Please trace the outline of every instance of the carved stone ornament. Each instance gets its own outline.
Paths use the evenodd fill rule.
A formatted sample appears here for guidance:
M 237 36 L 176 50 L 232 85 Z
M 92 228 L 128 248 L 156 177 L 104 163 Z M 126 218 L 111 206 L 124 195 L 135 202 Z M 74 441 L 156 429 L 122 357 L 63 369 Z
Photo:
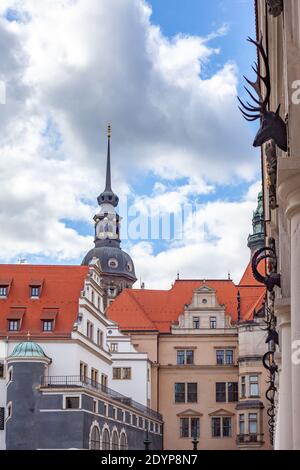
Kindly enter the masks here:
M 282 12 L 283 10 L 283 0 L 266 0 L 268 6 L 268 10 L 271 16 L 275 17 L 279 16 Z
M 275 143 L 272 139 L 271 141 L 267 142 L 265 149 L 266 157 L 267 182 L 267 184 L 269 195 L 269 205 L 271 209 L 275 209 L 278 207 L 277 202 L 276 190 L 277 186 L 277 158 L 276 147 Z

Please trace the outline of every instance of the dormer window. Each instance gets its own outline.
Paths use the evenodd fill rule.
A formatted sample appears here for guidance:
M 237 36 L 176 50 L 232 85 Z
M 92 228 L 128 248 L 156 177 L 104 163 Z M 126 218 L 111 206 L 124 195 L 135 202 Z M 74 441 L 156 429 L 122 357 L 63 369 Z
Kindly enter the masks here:
M 32 299 L 36 299 L 40 298 L 42 290 L 43 282 L 43 280 L 39 280 L 34 279 L 36 280 L 31 280 L 30 284 L 29 282 L 29 287 L 30 291 L 29 294 Z
M 7 297 L 8 293 L 8 286 L 6 285 L 1 285 L 0 288 L 0 297 Z
M 40 286 L 31 286 L 30 289 L 30 293 L 32 298 L 39 298 L 40 296 Z

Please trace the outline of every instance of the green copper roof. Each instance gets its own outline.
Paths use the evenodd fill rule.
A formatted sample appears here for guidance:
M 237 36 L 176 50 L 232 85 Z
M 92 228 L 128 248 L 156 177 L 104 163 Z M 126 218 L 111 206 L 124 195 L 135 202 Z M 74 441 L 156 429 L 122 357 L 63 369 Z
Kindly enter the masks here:
M 31 341 L 25 341 L 21 343 L 17 345 L 16 345 L 12 353 L 9 357 L 11 358 L 16 357 L 16 358 L 20 357 L 24 358 L 25 357 L 31 358 L 43 357 L 47 357 L 44 352 L 42 348 L 36 343 Z

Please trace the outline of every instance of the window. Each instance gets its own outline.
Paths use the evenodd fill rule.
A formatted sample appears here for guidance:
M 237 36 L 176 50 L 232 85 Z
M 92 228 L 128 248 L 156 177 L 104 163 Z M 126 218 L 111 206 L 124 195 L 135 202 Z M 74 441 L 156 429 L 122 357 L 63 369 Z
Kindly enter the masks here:
M 254 376 L 249 376 L 249 387 L 250 397 L 255 397 L 259 396 L 259 391 L 258 376 L 256 375 L 252 375 Z
M 46 332 L 53 331 L 53 320 L 44 320 L 43 323 L 43 331 Z
M 210 317 L 210 328 L 212 329 L 216 329 L 217 327 L 217 321 L 216 317 Z
M 8 291 L 8 286 L 6 285 L 1 285 L 0 288 L 0 297 L 7 297 Z
M 197 383 L 175 383 L 175 403 L 196 403 L 197 401 Z
M 229 349 L 227 350 L 223 350 L 220 349 L 216 350 L 216 360 L 218 365 L 225 364 L 230 365 L 228 364 L 233 364 L 233 350 Z
M 226 350 L 226 364 L 233 364 L 233 350 Z
M 237 402 L 238 400 L 238 382 L 230 382 L 227 384 L 228 390 L 228 402 Z
M 68 409 L 79 409 L 80 407 L 80 397 L 78 396 L 68 396 L 70 397 L 65 397 L 65 408 Z
M 200 327 L 200 321 L 199 317 L 193 317 L 193 328 L 195 329 L 199 329 Z
M 118 433 L 115 431 L 113 431 L 112 436 L 112 450 L 119 450 L 119 442 Z
M 181 351 L 177 351 L 177 365 L 184 365 L 185 363 L 185 351 L 183 350 L 179 350 Z
M 213 417 L 212 420 L 212 437 L 221 437 L 221 418 L 219 417 Z
M 131 368 L 113 368 L 113 379 L 116 380 L 131 380 L 132 376 L 131 372 Z
M 189 434 L 189 418 L 181 418 L 180 421 L 180 437 L 182 438 L 186 438 L 190 437 Z
M 217 350 L 216 352 L 216 356 L 217 364 L 224 364 L 224 350 Z
M 110 450 L 110 435 L 108 430 L 106 429 L 104 429 L 102 436 L 102 450 Z
M 4 362 L 2 361 L 0 361 L 0 378 L 4 378 Z
M 232 433 L 231 426 L 231 418 L 229 417 L 224 417 L 222 418 L 223 424 L 223 437 L 231 437 Z
M 85 381 L 87 377 L 88 373 L 87 371 L 88 369 L 86 364 L 82 362 L 80 362 L 80 379 L 81 381 Z
M 125 380 L 131 380 L 131 368 L 123 368 L 123 374 L 122 379 Z
M 116 380 L 121 380 L 122 376 L 122 369 L 120 368 L 113 368 L 113 379 Z
M 185 383 L 175 383 L 175 403 L 185 403 Z
M 9 320 L 8 325 L 8 330 L 11 331 L 18 331 L 20 326 L 20 320 Z
M 212 437 L 231 437 L 232 435 L 232 430 L 231 417 L 212 417 Z
M 196 438 L 200 437 L 200 419 L 198 418 L 191 418 L 191 437 Z
M 103 346 L 103 332 L 99 329 L 97 329 L 97 345 L 101 347 Z
M 108 378 L 105 374 L 101 374 L 101 386 L 105 388 L 107 387 L 107 384 Z
M 127 438 L 125 433 L 123 432 L 122 431 L 120 438 L 120 450 L 127 450 Z
M 239 417 L 239 434 L 241 435 L 245 434 L 245 416 L 244 414 L 240 414 Z
M 97 385 L 98 381 L 98 370 L 97 370 L 93 368 L 91 370 L 91 377 L 92 385 L 95 386 Z
M 90 444 L 90 450 L 100 450 L 100 434 L 99 430 L 97 426 L 93 426 L 91 433 Z
M 246 396 L 246 378 L 245 376 L 241 376 L 241 398 L 245 398 Z
M 92 328 L 94 328 L 93 324 L 89 321 L 87 321 L 87 337 L 91 340 L 93 341 L 94 334 L 92 333 L 94 333 L 94 329 Z
M 95 400 L 93 400 L 93 412 L 96 413 L 97 413 L 97 401 Z
M 118 343 L 111 343 L 110 348 L 111 352 L 117 352 L 118 350 Z
M 30 293 L 31 297 L 36 297 L 37 299 L 40 295 L 40 286 L 31 286 L 30 289 Z
M 226 402 L 226 383 L 222 382 L 223 383 L 216 383 L 216 402 Z
M 189 365 L 194 364 L 194 351 L 192 350 L 178 350 L 177 353 L 177 365 Z
M 5 414 L 5 409 L 4 407 L 0 407 L 0 430 L 4 430 Z
M 187 402 L 190 403 L 196 403 L 197 401 L 197 383 L 187 383 Z
M 258 424 L 257 415 L 256 413 L 250 413 L 249 416 L 249 434 L 257 434 L 258 431 L 257 430 L 258 426 L 256 425 Z

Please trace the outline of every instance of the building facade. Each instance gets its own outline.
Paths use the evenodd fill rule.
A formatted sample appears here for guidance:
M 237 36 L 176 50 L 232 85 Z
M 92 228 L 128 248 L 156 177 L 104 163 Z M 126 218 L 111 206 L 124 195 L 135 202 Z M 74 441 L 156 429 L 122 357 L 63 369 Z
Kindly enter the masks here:
M 192 449 L 192 440 L 197 439 L 199 450 L 226 449 L 271 449 L 265 393 L 267 388 L 267 373 L 262 363 L 266 337 L 264 317 L 265 288 L 253 278 L 250 262 L 239 284 L 235 285 L 232 280 L 176 280 L 170 291 L 125 289 L 108 309 L 108 316 L 118 323 L 122 332 L 129 334 L 136 350 L 148 354 L 151 364 L 151 407 L 163 415 L 164 423 L 164 449 Z M 260 248 L 264 240 L 264 233 L 258 230 L 261 225 L 262 207 L 260 194 L 258 207 L 253 216 L 253 234 L 249 238 L 249 244 Z
M 262 114 L 262 121 L 269 133 L 262 142 L 263 185 L 266 235 L 266 244 L 277 256 L 269 257 L 268 274 L 274 280 L 280 276 L 280 282 L 275 283 L 269 295 L 268 306 L 272 321 L 276 326 L 273 335 L 275 342 L 269 344 L 273 388 L 270 392 L 271 413 L 275 414 L 272 425 L 275 449 L 300 449 L 300 370 L 299 359 L 300 319 L 299 315 L 300 295 L 299 285 L 300 269 L 299 257 L 300 189 L 300 135 L 299 131 L 300 113 L 300 6 L 299 0 L 257 0 L 255 4 L 256 8 L 257 40 L 261 40 L 267 59 L 266 63 L 259 57 L 259 71 L 262 76 L 268 76 L 267 87 L 261 84 L 262 95 L 267 97 L 267 110 L 274 113 L 277 109 L 275 116 L 271 114 L 272 132 L 268 129 L 265 110 Z M 280 127 L 276 127 L 279 121 L 281 117 Z M 280 335 L 276 341 L 276 334 Z
M 133 346 L 129 337 L 121 334 L 115 322 L 107 318 L 103 309 L 103 292 L 107 286 L 102 284 L 102 274 L 98 260 L 94 258 L 88 266 L 52 266 L 0 265 L 0 277 L 2 285 L 6 287 L 0 300 L 1 315 L 0 320 L 0 445 L 2 449 L 63 449 L 70 448 L 87 449 L 91 448 L 104 449 L 143 449 L 147 433 L 154 449 L 162 448 L 162 416 L 149 408 L 151 389 L 150 363 L 146 353 L 139 353 Z

